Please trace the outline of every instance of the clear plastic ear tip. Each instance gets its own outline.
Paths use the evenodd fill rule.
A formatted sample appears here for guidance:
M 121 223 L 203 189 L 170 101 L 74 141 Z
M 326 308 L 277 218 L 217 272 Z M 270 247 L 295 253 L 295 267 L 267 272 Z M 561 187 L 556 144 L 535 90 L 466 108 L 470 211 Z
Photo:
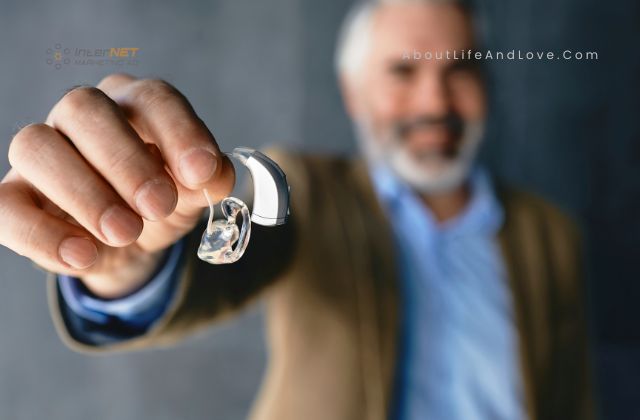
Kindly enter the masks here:
M 240 259 L 244 253 L 249 242 L 251 226 L 249 211 L 245 203 L 238 199 L 233 197 L 228 197 L 221 201 L 222 212 L 226 218 L 212 221 L 214 209 L 209 198 L 210 208 L 210 213 L 207 228 L 203 234 L 197 255 L 202 260 L 214 264 L 225 264 L 232 263 Z M 241 229 L 238 228 L 237 221 L 238 214 L 242 216 L 243 220 Z M 205 189 L 205 195 L 208 195 Z

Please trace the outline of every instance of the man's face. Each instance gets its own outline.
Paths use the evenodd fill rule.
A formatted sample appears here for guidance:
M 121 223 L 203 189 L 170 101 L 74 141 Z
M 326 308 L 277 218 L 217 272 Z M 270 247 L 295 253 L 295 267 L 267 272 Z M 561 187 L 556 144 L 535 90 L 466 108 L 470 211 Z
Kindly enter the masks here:
M 460 185 L 466 176 L 473 160 L 481 137 L 486 108 L 483 84 L 473 60 L 435 59 L 436 54 L 473 49 L 473 35 L 469 18 L 456 5 L 438 4 L 382 5 L 374 14 L 370 47 L 360 72 L 355 78 L 343 80 L 348 109 L 356 125 L 362 146 L 370 157 L 384 161 L 403 178 L 415 187 L 427 193 L 448 191 Z M 413 59 L 413 51 L 423 53 L 431 51 L 434 59 Z M 408 53 L 412 59 L 403 58 Z

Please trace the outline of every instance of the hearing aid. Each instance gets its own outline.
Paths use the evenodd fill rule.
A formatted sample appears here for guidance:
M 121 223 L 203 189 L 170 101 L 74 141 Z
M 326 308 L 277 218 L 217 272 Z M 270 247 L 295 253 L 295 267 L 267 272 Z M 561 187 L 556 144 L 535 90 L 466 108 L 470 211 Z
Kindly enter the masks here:
M 285 224 L 289 215 L 289 198 L 290 188 L 287 182 L 285 173 L 274 161 L 259 151 L 245 147 L 238 147 L 226 155 L 242 164 L 248 169 L 252 179 L 254 193 L 251 213 L 246 204 L 240 199 L 233 197 L 227 197 L 220 201 L 220 206 L 224 219 L 214 220 L 214 205 L 206 189 L 202 190 L 209 205 L 209 215 L 206 229 L 203 234 L 197 255 L 201 260 L 214 264 L 226 264 L 235 262 L 241 258 L 244 253 L 249 242 L 251 231 L 251 223 L 271 227 Z M 238 215 L 242 216 L 242 227 L 238 228 Z

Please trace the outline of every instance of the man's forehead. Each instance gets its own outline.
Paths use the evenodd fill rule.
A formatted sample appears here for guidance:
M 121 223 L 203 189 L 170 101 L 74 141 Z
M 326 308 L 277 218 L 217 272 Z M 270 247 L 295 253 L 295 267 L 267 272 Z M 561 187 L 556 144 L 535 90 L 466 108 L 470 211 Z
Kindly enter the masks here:
M 400 53 L 416 49 L 423 52 L 472 48 L 474 43 L 471 21 L 460 7 L 452 3 L 435 3 L 427 3 L 393 4 L 381 6 L 375 13 L 372 31 L 374 49 L 381 53 L 386 54 L 396 51 Z

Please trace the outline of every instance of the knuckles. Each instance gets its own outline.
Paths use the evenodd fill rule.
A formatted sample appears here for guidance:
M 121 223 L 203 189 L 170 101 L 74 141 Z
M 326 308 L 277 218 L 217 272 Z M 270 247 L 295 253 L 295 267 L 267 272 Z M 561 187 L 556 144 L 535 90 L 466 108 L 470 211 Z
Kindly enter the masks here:
M 134 77 L 126 73 L 113 73 L 106 76 L 99 82 L 97 86 L 110 86 L 120 84 L 120 82 L 131 82 L 137 79 Z
M 130 90 L 130 96 L 131 102 L 136 104 L 142 111 L 147 111 L 155 107 L 165 104 L 175 103 L 175 101 L 184 101 L 184 97 L 174 86 L 163 80 L 159 79 L 143 79 L 132 83 Z
M 111 99 L 101 90 L 95 87 L 87 86 L 81 86 L 72 89 L 64 95 L 51 111 L 54 121 L 60 117 L 66 118 L 71 117 L 76 118 L 84 113 L 96 111 L 94 110 L 105 105 L 110 105 Z
M 67 121 L 71 119 L 82 119 L 83 116 L 88 118 L 92 115 L 97 115 L 106 110 L 119 107 L 104 91 L 96 87 L 88 86 L 80 86 L 72 89 L 64 95 L 52 109 L 49 117 L 53 121 Z M 125 95 L 121 97 L 125 103 L 132 107 L 139 113 L 144 113 L 155 107 L 161 107 L 165 105 L 173 105 L 177 103 L 188 104 L 186 98 L 171 84 L 161 79 L 143 79 L 139 80 L 131 79 L 125 90 Z M 116 84 L 123 79 L 131 78 L 130 75 L 116 73 L 103 78 L 99 85 L 105 85 Z
M 16 167 L 25 159 L 30 159 L 34 154 L 39 152 L 44 147 L 51 143 L 52 139 L 52 134 L 54 134 L 54 129 L 43 123 L 34 123 L 22 128 L 13 138 L 10 144 L 8 155 L 9 161 L 12 167 Z
M 10 164 L 15 167 L 19 163 L 32 158 L 45 147 L 56 144 L 58 133 L 56 129 L 47 124 L 57 124 L 63 121 L 93 120 L 107 107 L 118 107 L 100 88 L 89 86 L 80 86 L 72 89 L 65 94 L 52 109 L 47 123 L 35 123 L 22 128 L 13 138 L 10 144 L 8 155 Z M 129 102 L 134 105 L 142 113 L 159 106 L 175 106 L 176 102 L 188 103 L 185 97 L 171 84 L 161 79 L 132 80 L 128 88 Z M 118 79 L 131 76 L 115 73 L 104 78 L 101 83 L 114 82 Z M 128 156 L 120 156 L 116 161 L 129 160 Z M 113 162 L 113 166 L 119 166 L 119 162 Z

